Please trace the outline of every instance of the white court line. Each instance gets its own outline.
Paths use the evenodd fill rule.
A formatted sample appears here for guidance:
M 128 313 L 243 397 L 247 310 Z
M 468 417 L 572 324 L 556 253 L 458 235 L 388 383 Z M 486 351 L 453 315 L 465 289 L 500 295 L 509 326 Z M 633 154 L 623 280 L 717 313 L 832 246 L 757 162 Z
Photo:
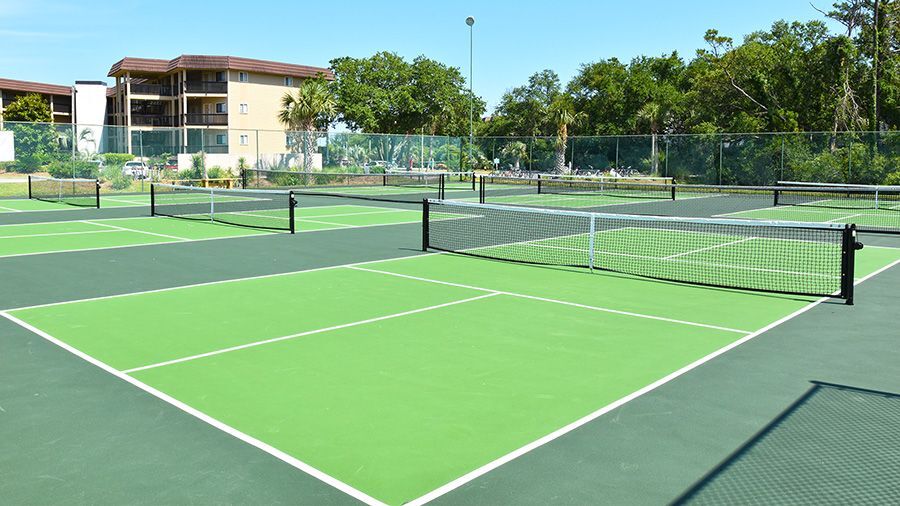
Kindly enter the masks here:
M 0 259 L 28 256 L 56 254 L 60 253 L 83 252 L 89 251 L 110 250 L 138 247 L 147 247 L 171 244 L 186 244 L 190 242 L 199 242 L 228 239 L 234 239 L 250 237 L 257 237 L 265 235 L 271 235 L 272 232 L 259 231 L 254 233 L 237 236 L 228 236 L 189 240 L 172 240 L 149 243 L 127 244 L 127 245 L 84 248 L 78 248 L 59 250 L 40 251 L 36 252 L 14 254 L 4 255 L 0 255 Z M 117 230 L 111 230 L 114 232 L 122 232 Z
M 170 235 L 134 229 L 96 222 L 88 220 L 81 221 L 84 223 L 112 228 L 117 230 L 150 235 L 155 236 L 181 241 L 190 241 L 191 239 Z
M 157 363 L 124 370 L 122 372 L 127 374 L 195 360 L 273 343 L 337 330 L 359 326 L 382 321 L 443 308 L 491 297 L 502 294 L 499 292 L 493 292 L 473 297 L 397 313 L 344 324 L 302 332 L 230 347 Z
M 412 212 L 419 213 L 422 211 L 402 209 L 388 209 L 390 210 L 374 211 L 369 212 L 349 213 L 322 215 L 315 215 L 310 218 L 328 218 L 335 217 L 356 216 L 377 214 L 406 213 Z M 308 219 L 303 217 L 302 212 L 297 214 L 297 219 Z M 308 210 L 313 208 L 304 208 Z
M 11 212 L 24 212 L 23 210 L 19 209 L 10 208 L 2 206 L 0 206 L 0 209 Z
M 110 197 L 106 197 L 101 195 L 101 205 L 103 201 L 116 202 L 130 204 L 129 206 L 114 206 L 117 207 L 133 207 L 150 206 L 149 197 L 147 202 L 139 202 L 130 200 L 126 200 L 118 199 Z
M 718 326 L 651 315 L 611 309 L 530 295 L 464 284 L 450 282 L 415 276 L 350 265 L 350 269 L 409 279 L 424 282 L 470 289 L 483 291 L 515 297 L 575 307 L 608 313 L 660 321 L 671 323 L 711 329 L 748 335 L 749 331 L 741 330 Z
M 355 226 L 353 225 L 338 223 L 322 221 L 306 218 L 298 218 L 297 221 L 305 222 L 310 223 L 315 223 L 332 226 L 336 227 L 351 228 L 355 228 Z
M 12 308 L 3 310 L 8 312 L 79 303 L 157 293 L 200 287 L 277 277 L 310 273 L 382 262 L 407 260 L 435 256 L 441 253 L 425 253 L 419 255 L 389 259 L 379 259 L 346 264 L 341 264 L 294 271 L 261 275 L 198 283 L 148 290 L 80 299 Z M 223 238 L 205 239 L 206 240 L 217 240 Z
M 741 239 L 697 249 L 667 256 L 662 258 L 663 260 L 667 260 L 676 258 L 701 252 L 724 247 L 745 242 L 755 239 L 757 237 L 747 237 Z
M 236 429 L 208 415 L 169 395 L 146 384 L 77 349 L 41 330 L 3 311 L 0 316 L 31 332 L 116 377 L 140 389 L 214 427 L 264 452 L 269 454 L 350 496 L 371 506 L 386 506 L 384 503 L 353 487 L 274 447 Z
M 774 322 L 719 349 L 644 387 L 613 402 L 571 423 L 515 450 L 415 499 L 405 503 L 405 506 L 421 506 L 488 473 L 493 470 L 558 438 L 641 396 L 654 390 L 723 354 L 794 318 L 806 312 L 830 298 L 823 297 Z M 899 264 L 900 259 L 854 282 L 857 285 Z
M 88 234 L 121 232 L 121 230 L 87 230 L 89 231 L 71 232 L 50 233 L 36 234 L 28 234 L 8 236 L 0 236 L 0 240 L 5 239 L 15 239 L 22 238 L 59 236 L 76 235 Z

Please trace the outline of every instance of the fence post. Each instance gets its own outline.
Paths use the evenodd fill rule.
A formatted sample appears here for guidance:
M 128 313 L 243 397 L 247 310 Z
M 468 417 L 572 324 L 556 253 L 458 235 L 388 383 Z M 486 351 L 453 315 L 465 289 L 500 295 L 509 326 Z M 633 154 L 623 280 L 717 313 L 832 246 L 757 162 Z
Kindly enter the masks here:
M 618 172 L 619 166 L 619 138 L 620 137 L 616 136 L 616 140 L 615 159 L 615 167 L 616 172 Z
M 848 183 L 853 183 L 852 168 L 852 150 L 853 142 L 851 137 L 849 142 L 848 149 Z
M 71 153 L 72 173 L 72 177 L 75 178 L 77 177 L 76 170 L 76 144 L 77 140 L 76 129 L 76 125 L 77 124 L 73 123 L 71 129 Z
M 529 148 L 529 171 L 533 171 L 533 146 L 535 138 L 533 136 L 530 140 L 531 142 Z
M 720 136 L 719 164 L 718 171 L 718 184 L 722 186 L 722 181 L 723 159 L 723 150 L 724 140 L 723 136 Z
M 784 155 L 785 141 L 784 134 L 781 134 L 781 146 L 780 169 L 780 173 L 779 180 L 784 182 Z
M 664 177 L 668 177 L 668 169 L 669 147 L 669 140 L 668 135 L 665 140 L 665 150 L 664 171 Z
M 258 169 L 260 168 L 260 164 L 261 162 L 260 158 L 259 137 L 259 129 L 255 129 L 256 147 L 256 164 L 255 168 Z

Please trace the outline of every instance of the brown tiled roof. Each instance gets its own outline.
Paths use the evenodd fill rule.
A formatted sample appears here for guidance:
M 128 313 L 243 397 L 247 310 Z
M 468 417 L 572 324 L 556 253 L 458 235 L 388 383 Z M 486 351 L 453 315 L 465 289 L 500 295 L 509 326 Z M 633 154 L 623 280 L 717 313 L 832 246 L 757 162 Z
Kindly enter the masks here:
M 181 69 L 223 70 L 227 69 L 269 74 L 299 77 L 315 77 L 321 73 L 328 80 L 334 79 L 333 73 L 329 69 L 325 68 L 291 64 L 271 61 L 229 56 L 187 55 L 182 55 L 172 60 L 137 58 L 127 57 L 113 64 L 107 76 L 114 77 L 128 72 L 139 73 L 166 73 Z
M 55 95 L 71 95 L 72 91 L 72 87 L 41 83 L 0 78 L 0 89 L 5 90 L 11 90 L 25 92 L 30 92 Z

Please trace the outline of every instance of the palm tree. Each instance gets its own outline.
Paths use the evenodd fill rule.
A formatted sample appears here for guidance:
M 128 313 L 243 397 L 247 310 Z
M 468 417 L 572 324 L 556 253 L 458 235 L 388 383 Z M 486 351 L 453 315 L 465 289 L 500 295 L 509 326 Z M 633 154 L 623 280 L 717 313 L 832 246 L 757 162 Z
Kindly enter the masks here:
M 670 108 L 657 102 L 651 100 L 643 105 L 637 113 L 636 122 L 642 122 L 648 125 L 651 135 L 651 157 L 652 173 L 657 175 L 658 171 L 659 159 L 657 137 L 661 127 L 670 119 Z
M 336 110 L 336 102 L 326 81 L 322 77 L 302 81 L 295 92 L 286 92 L 281 101 L 282 109 L 278 115 L 279 121 L 285 125 L 290 132 L 291 149 L 296 152 L 298 145 L 302 143 L 304 169 L 308 169 L 313 156 L 316 130 L 326 127 L 334 118 Z
M 520 169 L 520 161 L 527 156 L 527 146 L 524 142 L 518 141 L 514 141 L 504 146 L 501 150 L 501 154 L 512 159 L 514 164 L 513 169 L 517 171 Z
M 571 101 L 564 96 L 554 101 L 549 110 L 550 120 L 556 129 L 557 133 L 557 137 L 555 145 L 556 148 L 554 160 L 554 171 L 560 173 L 566 173 L 565 154 L 568 138 L 568 129 L 570 125 L 574 125 L 582 121 L 585 117 L 584 112 L 575 112 Z

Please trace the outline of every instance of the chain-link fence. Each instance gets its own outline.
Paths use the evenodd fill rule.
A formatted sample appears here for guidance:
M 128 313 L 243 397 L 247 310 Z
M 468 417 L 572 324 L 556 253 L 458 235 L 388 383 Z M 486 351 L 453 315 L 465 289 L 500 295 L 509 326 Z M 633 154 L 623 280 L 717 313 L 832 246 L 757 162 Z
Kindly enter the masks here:
M 562 145 L 556 137 L 477 137 L 470 143 L 468 138 L 414 134 L 403 135 L 342 132 L 298 132 L 279 130 L 212 128 L 144 128 L 73 124 L 22 123 L 6 121 L 0 124 L 0 171 L 24 173 L 47 172 L 59 176 L 84 177 L 104 166 L 122 164 L 129 156 L 159 170 L 196 170 L 214 167 L 236 175 L 241 168 L 325 170 L 332 172 L 383 172 L 389 170 L 476 170 L 506 173 L 567 171 L 579 174 L 611 174 L 622 176 L 661 176 L 674 178 L 676 182 L 735 185 L 768 185 L 784 180 L 864 184 L 900 184 L 900 132 L 829 132 L 568 137 Z

